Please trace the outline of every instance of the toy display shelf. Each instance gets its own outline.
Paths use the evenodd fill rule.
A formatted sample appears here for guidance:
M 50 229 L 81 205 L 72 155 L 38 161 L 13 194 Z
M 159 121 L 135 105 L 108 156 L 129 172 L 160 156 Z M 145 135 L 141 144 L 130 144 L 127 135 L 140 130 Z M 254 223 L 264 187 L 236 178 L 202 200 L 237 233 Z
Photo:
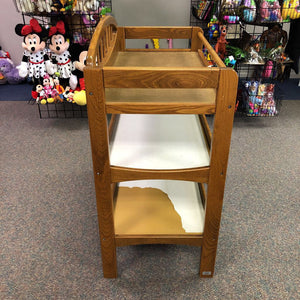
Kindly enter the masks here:
M 67 102 L 63 102 L 61 103 L 53 103 L 49 104 L 49 103 L 43 105 L 43 104 L 38 103 L 38 108 L 39 116 L 41 119 L 56 118 L 62 119 L 63 118 L 87 118 L 87 110 L 86 106 L 82 106 L 75 104 Z M 35 99 L 34 101 L 30 101 L 30 104 L 35 103 Z
M 202 247 L 200 270 L 200 277 L 213 277 L 221 214 L 227 164 L 238 80 L 236 72 L 232 68 L 227 68 L 205 38 L 200 27 L 118 27 L 113 17 L 105 17 L 99 23 L 95 31 L 89 48 L 86 67 L 84 71 L 87 95 L 87 103 L 93 162 L 104 277 L 112 278 L 117 276 L 116 248 L 120 246 L 143 244 L 184 244 Z M 190 39 L 190 47 L 185 49 L 126 49 L 126 39 L 154 39 Z M 216 66 L 210 67 L 203 53 L 204 47 L 208 51 Z M 205 114 L 214 115 L 212 136 Z M 112 115 L 108 126 L 107 122 L 107 114 Z
M 64 10 L 58 11 L 50 10 L 52 11 L 47 11 L 48 9 L 44 7 L 45 11 L 41 11 L 39 7 L 36 2 L 38 1 L 36 1 L 26 0 L 28 1 L 20 0 L 13 0 L 15 7 L 17 11 L 18 12 L 29 15 L 31 14 L 36 15 L 46 16 L 52 14 L 50 15 L 75 14 L 82 14 L 93 13 L 95 11 L 91 10 L 80 10 L 81 5 L 77 5 L 73 8 L 72 9 L 68 8 Z M 100 3 L 104 3 L 106 7 L 111 9 L 112 7 L 112 0 L 105 0 Z M 101 8 L 99 7 L 96 12 L 101 13 Z M 78 2 L 83 2 L 82 0 L 78 0 Z M 26 2 L 30 2 L 29 6 Z M 47 1 L 43 1 L 41 2 L 45 2 Z

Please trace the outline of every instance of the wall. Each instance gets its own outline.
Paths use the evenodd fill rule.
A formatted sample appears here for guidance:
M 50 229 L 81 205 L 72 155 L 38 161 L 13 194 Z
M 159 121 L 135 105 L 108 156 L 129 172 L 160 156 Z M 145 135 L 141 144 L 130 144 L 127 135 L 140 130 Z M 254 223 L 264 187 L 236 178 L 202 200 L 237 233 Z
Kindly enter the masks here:
M 113 13 L 119 26 L 188 26 L 190 22 L 190 0 L 150 0 L 112 0 Z M 138 41 L 131 40 L 126 42 L 127 47 L 140 48 L 144 48 L 147 42 L 151 48 L 152 46 L 151 41 L 143 40 Z M 178 40 L 173 40 L 173 48 L 184 48 L 188 46 L 188 41 Z M 160 40 L 160 47 L 164 48 L 167 47 L 167 40 Z
M 23 38 L 15 34 L 15 25 L 19 23 L 23 23 L 22 15 L 17 11 L 15 5 L 12 0 L 0 0 L 1 9 L 0 10 L 0 18 L 1 22 L 0 31 L 0 45 L 4 51 L 8 51 L 10 54 L 12 59 L 15 64 L 20 64 L 23 54 L 23 50 L 21 45 Z

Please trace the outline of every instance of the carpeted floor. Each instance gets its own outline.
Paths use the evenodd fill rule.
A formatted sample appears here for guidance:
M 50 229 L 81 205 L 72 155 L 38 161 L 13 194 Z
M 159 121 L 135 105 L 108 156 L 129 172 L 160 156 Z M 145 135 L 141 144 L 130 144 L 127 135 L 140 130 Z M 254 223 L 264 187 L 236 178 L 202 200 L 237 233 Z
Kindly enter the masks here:
M 31 92 L 33 87 L 33 85 L 25 82 L 24 83 L 13 85 L 8 84 L 0 85 L 0 101 L 5 101 L 9 98 L 9 101 L 26 101 L 30 100 L 31 96 Z
M 117 252 L 119 276 L 116 280 L 102 278 L 101 259 L 87 119 L 39 119 L 37 107 L 24 102 L 2 101 L 0 105 L 1 119 L 1 138 L 0 265 L 0 299 L 155 299 L 295 299 L 299 299 L 299 197 L 300 101 L 283 101 L 279 117 L 270 118 L 236 118 L 234 124 L 216 266 L 214 279 L 202 279 L 198 278 L 200 250 L 195 247 L 168 245 L 152 245 L 121 247 Z

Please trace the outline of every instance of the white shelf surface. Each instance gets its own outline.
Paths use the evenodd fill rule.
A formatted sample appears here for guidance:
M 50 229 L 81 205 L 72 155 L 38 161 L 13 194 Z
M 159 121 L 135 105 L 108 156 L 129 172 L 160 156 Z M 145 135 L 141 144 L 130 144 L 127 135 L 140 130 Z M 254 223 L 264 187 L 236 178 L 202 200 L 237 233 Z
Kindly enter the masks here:
M 113 141 L 110 144 L 110 161 L 111 165 L 131 168 L 152 169 L 179 169 L 201 167 L 209 166 L 210 158 L 206 142 L 202 128 L 197 115 L 162 115 L 140 114 L 121 114 Z
M 119 187 L 140 188 L 149 188 L 159 189 L 167 195 L 181 219 L 182 227 L 187 234 L 195 233 L 199 234 L 203 233 L 205 213 L 204 209 L 202 205 L 201 198 L 197 184 L 197 183 L 192 182 L 169 180 L 141 180 L 137 181 L 120 182 Z M 145 212 L 140 206 L 139 211 L 136 211 L 136 217 L 133 217 L 122 223 L 119 227 L 121 231 L 125 226 L 130 229 L 130 225 L 133 231 L 140 231 L 137 227 L 139 223 L 139 218 L 142 219 L 145 214 L 156 214 L 154 209 L 152 208 Z M 151 228 L 147 229 L 143 228 L 143 232 L 146 234 L 155 234 L 155 228 Z M 159 233 L 169 232 L 170 228 L 158 228 Z M 127 213 L 125 211 L 127 206 L 126 205 L 122 212 Z M 116 233 L 118 233 L 118 226 L 116 226 Z M 153 199 L 154 203 L 158 199 Z

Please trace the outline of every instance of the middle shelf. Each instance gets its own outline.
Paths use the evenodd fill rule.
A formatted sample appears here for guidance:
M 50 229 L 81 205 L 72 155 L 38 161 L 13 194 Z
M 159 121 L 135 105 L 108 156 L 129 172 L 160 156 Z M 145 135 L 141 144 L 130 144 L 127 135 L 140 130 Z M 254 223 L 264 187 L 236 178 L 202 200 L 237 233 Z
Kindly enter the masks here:
M 126 114 L 120 116 L 114 133 L 110 142 L 110 161 L 111 165 L 120 167 L 159 170 L 170 170 L 194 168 L 207 167 L 210 163 L 209 142 L 207 139 L 207 132 L 208 128 L 204 129 L 200 119 L 198 115 L 167 115 L 137 114 L 132 115 Z

